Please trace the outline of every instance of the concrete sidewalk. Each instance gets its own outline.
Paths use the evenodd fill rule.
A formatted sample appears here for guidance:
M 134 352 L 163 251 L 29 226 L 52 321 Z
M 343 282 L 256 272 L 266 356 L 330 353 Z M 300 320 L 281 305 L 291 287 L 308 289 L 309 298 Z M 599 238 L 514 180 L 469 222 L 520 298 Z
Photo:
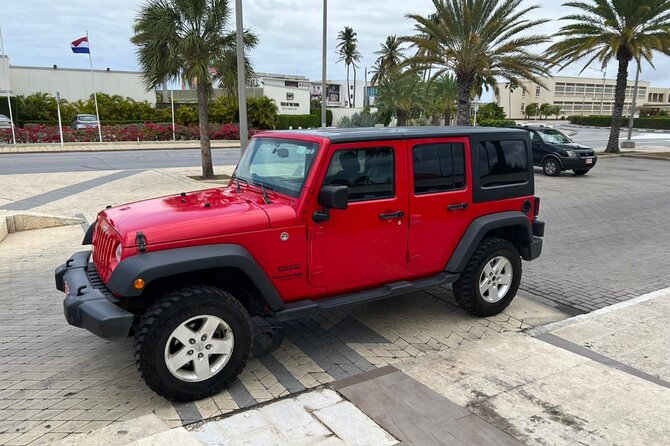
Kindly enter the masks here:
M 131 424 L 147 423 L 147 431 L 120 426 L 64 439 L 59 445 L 115 444 L 152 445 L 172 444 L 189 445 L 236 445 L 253 444 L 276 445 L 468 445 L 666 445 L 670 443 L 670 359 L 666 353 L 670 337 L 666 322 L 670 316 L 670 292 L 669 288 L 618 305 L 524 332 L 512 332 L 486 337 L 462 348 L 433 353 L 330 383 L 324 387 L 227 416 L 183 427 L 156 429 L 157 419 L 135 420 Z
M 152 150 L 183 149 L 200 149 L 200 140 L 188 141 L 126 141 L 112 142 L 66 143 L 61 147 L 60 143 L 40 144 L 0 144 L 0 154 L 11 153 L 78 152 L 117 151 Z M 239 148 L 240 144 L 239 140 L 211 140 L 211 148 Z

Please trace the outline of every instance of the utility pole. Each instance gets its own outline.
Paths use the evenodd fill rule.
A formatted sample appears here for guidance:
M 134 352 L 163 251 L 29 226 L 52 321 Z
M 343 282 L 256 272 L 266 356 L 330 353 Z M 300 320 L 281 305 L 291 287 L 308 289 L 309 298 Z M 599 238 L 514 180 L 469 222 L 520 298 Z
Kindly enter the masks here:
M 638 59 L 635 82 L 631 104 L 628 129 L 627 140 L 622 143 L 622 148 L 635 148 L 635 143 L 632 139 L 632 134 L 634 123 L 634 119 L 638 92 L 639 80 L 641 69 L 640 61 Z
M 322 79 L 321 96 L 322 100 L 321 121 L 321 127 L 323 128 L 327 127 L 327 52 L 327 0 L 323 0 L 323 32 L 322 55 Z
M 240 118 L 239 128 L 241 152 L 243 153 L 247 147 L 248 143 L 247 106 L 246 105 L 246 79 L 245 81 L 244 45 L 242 0 L 235 0 L 236 18 L 236 32 L 238 89 L 239 112 Z
M 600 113 L 601 117 L 603 115 L 604 105 L 604 100 L 606 81 L 607 67 L 605 67 L 603 74 L 603 81 L 601 95 Z

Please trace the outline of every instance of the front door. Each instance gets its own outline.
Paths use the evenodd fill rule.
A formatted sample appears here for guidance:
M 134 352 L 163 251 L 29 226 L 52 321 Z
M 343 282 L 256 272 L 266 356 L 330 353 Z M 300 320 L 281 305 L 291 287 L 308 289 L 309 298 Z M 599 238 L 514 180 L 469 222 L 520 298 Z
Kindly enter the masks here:
M 452 253 L 461 239 L 471 220 L 472 191 L 468 184 L 468 174 L 472 172 L 469 142 L 469 138 L 441 138 L 437 139 L 408 141 L 412 159 L 410 177 L 410 206 L 408 260 L 409 269 L 434 273 L 444 269 Z
M 407 205 L 406 177 L 406 173 L 396 167 L 405 165 L 404 141 L 384 141 L 373 143 L 339 144 L 331 146 L 326 171 L 321 172 L 319 188 L 324 185 L 345 185 L 349 187 L 349 204 L 346 210 L 330 210 L 329 221 L 316 223 L 309 217 L 308 238 L 309 281 L 312 286 L 325 288 L 334 294 L 361 287 L 391 282 L 402 275 L 406 247 Z M 320 208 L 315 194 L 312 212 Z

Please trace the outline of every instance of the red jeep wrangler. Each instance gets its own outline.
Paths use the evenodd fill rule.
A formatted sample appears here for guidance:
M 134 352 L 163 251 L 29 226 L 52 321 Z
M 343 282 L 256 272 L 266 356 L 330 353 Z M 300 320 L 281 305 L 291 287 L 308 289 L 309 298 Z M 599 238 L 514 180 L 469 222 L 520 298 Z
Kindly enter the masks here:
M 77 253 L 55 271 L 56 289 L 65 292 L 64 309 L 67 322 L 109 340 L 124 338 L 134 331 L 137 367 L 148 385 L 159 394 L 175 400 L 199 399 L 220 391 L 240 373 L 249 356 L 253 337 L 251 317 L 275 318 L 280 321 L 309 315 L 338 306 L 373 301 L 451 283 L 459 305 L 477 316 L 495 315 L 507 307 L 517 292 L 521 277 L 521 259 L 532 260 L 541 254 L 544 223 L 538 221 L 539 199 L 534 196 L 533 160 L 528 134 L 524 129 L 445 128 L 400 128 L 266 132 L 256 135 L 243 155 L 228 186 L 143 201 L 104 209 L 85 235 L 83 244 L 95 248 Z

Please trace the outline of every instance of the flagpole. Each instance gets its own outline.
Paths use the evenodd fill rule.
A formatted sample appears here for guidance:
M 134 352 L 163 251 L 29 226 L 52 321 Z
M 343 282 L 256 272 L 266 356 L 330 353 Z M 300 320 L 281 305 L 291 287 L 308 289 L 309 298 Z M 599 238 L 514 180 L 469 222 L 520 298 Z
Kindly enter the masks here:
M 94 74 L 92 65 L 91 48 L 88 32 L 86 29 L 86 35 L 87 41 L 89 48 L 88 54 L 89 58 L 90 68 L 92 80 L 93 90 L 94 96 L 94 100 L 96 115 L 98 125 L 99 139 L 100 142 L 103 142 L 101 130 L 101 124 L 100 119 L 97 99 L 97 95 L 94 78 Z
M 174 96 L 174 91 L 172 87 L 170 90 L 171 94 L 171 105 L 172 125 L 172 129 L 173 141 L 176 141 L 175 120 Z
M 10 96 L 9 90 L 10 84 L 9 61 L 7 61 L 7 75 L 6 94 L 8 105 L 10 124 L 12 135 L 13 144 L 16 144 L 16 139 L 15 128 L 13 119 L 13 115 Z M 0 29 L 0 49 L 2 54 L 2 58 L 5 58 L 4 44 L 2 36 L 1 27 Z
M 60 146 L 63 147 L 64 145 L 64 141 L 62 123 L 62 119 L 60 105 L 61 99 L 60 92 L 58 91 L 56 92 L 57 106 L 57 113 L 59 129 L 60 139 Z

